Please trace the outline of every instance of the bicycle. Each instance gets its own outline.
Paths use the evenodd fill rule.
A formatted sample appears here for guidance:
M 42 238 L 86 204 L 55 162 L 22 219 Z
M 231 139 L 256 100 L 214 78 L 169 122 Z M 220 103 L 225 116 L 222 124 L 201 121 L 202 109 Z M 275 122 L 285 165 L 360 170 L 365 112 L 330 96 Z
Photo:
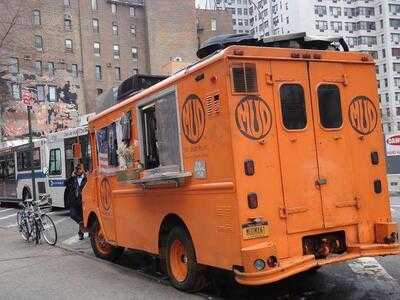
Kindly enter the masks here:
M 47 214 L 43 213 L 40 206 L 43 202 L 47 200 L 47 195 L 41 195 L 39 202 L 31 199 L 26 200 L 20 203 L 22 209 L 17 212 L 17 219 L 18 229 L 22 237 L 26 241 L 35 241 L 36 244 L 38 244 L 42 237 L 50 245 L 55 245 L 58 237 L 56 228 L 54 223 L 52 219 Z

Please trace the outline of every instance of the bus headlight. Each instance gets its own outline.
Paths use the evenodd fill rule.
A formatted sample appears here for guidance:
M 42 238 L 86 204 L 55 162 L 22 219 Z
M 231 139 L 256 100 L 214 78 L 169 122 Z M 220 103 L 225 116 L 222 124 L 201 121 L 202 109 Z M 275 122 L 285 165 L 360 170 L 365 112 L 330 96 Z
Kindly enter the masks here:
M 263 271 L 261 270 L 265 269 L 266 263 L 265 265 L 265 261 L 261 259 L 258 259 L 254 261 L 254 267 L 259 271 Z

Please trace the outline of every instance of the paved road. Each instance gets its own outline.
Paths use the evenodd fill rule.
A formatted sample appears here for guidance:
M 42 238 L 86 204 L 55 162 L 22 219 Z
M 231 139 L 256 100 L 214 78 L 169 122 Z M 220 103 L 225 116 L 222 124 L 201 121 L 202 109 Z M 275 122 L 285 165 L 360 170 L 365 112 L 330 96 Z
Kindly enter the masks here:
M 25 298 L 36 299 L 62 299 L 73 298 L 80 299 L 87 298 L 108 299 L 112 297 L 118 299 L 181 299 L 198 298 L 257 299 L 268 296 L 269 299 L 400 299 L 400 257 L 366 258 L 322 268 L 318 272 L 302 274 L 272 285 L 254 288 L 240 287 L 232 282 L 229 274 L 223 273 L 213 274 L 214 280 L 204 292 L 195 295 L 183 294 L 170 287 L 164 275 L 159 272 L 156 261 L 150 257 L 127 250 L 116 265 L 99 260 L 93 255 L 88 238 L 83 241 L 78 241 L 77 226 L 68 216 L 67 212 L 61 210 L 49 213 L 55 222 L 59 233 L 58 247 L 50 247 L 44 244 L 37 246 L 23 242 L 19 237 L 16 228 L 16 217 L 17 207 L 3 205 L 0 209 L 0 235 L 2 243 L 0 243 L 0 299 L 21 299 Z M 400 223 L 400 197 L 392 197 L 391 202 L 392 216 Z M 21 282 L 29 282 L 21 287 Z

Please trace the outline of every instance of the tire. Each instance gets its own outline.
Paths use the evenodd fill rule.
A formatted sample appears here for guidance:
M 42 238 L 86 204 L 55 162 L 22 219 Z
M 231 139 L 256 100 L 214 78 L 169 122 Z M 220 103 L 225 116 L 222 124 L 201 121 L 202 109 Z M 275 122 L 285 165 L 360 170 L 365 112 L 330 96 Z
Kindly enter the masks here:
M 23 216 L 23 213 L 20 209 L 17 213 L 17 219 L 18 229 L 20 233 L 23 240 L 28 241 L 30 237 L 31 233 L 31 231 L 29 228 L 28 220 Z
M 44 239 L 49 245 L 53 245 L 53 246 L 57 243 L 58 233 L 57 235 L 57 230 L 53 221 L 48 215 L 44 214 L 42 214 L 40 218 L 41 220 L 41 234 Z
M 111 245 L 105 239 L 104 234 L 99 223 L 97 218 L 93 223 L 90 230 L 90 237 L 91 245 L 95 255 L 100 258 L 106 260 L 114 262 L 123 254 L 124 248 Z
M 194 247 L 193 243 L 188 233 L 181 227 L 174 227 L 169 233 L 166 239 L 165 257 L 166 269 L 172 285 L 177 289 L 188 292 L 195 292 L 199 291 L 204 287 L 206 283 L 202 268 L 197 263 Z

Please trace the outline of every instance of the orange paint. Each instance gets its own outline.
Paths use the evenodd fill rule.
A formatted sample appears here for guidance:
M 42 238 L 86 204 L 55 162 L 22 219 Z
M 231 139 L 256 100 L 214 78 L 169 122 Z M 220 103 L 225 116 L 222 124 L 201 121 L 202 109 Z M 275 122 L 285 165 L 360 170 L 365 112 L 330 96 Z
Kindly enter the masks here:
M 84 224 L 89 227 L 97 217 L 105 238 L 112 245 L 142 250 L 165 257 L 165 247 L 170 247 L 171 270 L 176 273 L 177 288 L 180 282 L 192 268 L 185 258 L 195 257 L 197 264 L 235 271 L 236 278 L 241 284 L 256 285 L 270 283 L 318 266 L 366 256 L 400 254 L 400 244 L 385 238 L 397 232 L 390 213 L 382 135 L 375 70 L 373 59 L 365 59 L 365 54 L 336 52 L 237 46 L 232 46 L 101 113 L 89 122 L 93 168 L 84 191 Z M 112 152 L 122 141 L 114 142 L 113 125 L 127 112 L 131 113 L 130 144 L 134 145 L 136 160 L 140 160 L 146 170 L 141 171 L 140 179 L 134 179 L 130 182 L 118 180 L 118 165 L 104 169 L 104 164 L 113 163 Z M 191 243 L 175 242 L 169 234 L 174 227 L 180 227 L 193 245 L 195 256 L 187 255 Z M 278 262 L 259 271 L 254 262 L 258 259 L 274 262 L 276 257 Z M 108 147 L 95 142 L 100 130 L 108 126 L 106 137 L 101 139 Z M 254 161 L 254 174 L 246 175 L 244 163 L 249 160 Z M 173 117 L 163 119 L 159 112 L 167 112 Z M 378 163 L 372 161 L 372 152 L 378 153 Z M 152 134 L 154 117 L 157 130 L 154 138 Z M 317 259 L 318 253 L 326 253 L 325 257 Z M 170 175 L 176 179 L 165 180 Z M 333 233 L 325 239 L 325 233 Z M 326 254 L 341 252 L 334 256 Z

